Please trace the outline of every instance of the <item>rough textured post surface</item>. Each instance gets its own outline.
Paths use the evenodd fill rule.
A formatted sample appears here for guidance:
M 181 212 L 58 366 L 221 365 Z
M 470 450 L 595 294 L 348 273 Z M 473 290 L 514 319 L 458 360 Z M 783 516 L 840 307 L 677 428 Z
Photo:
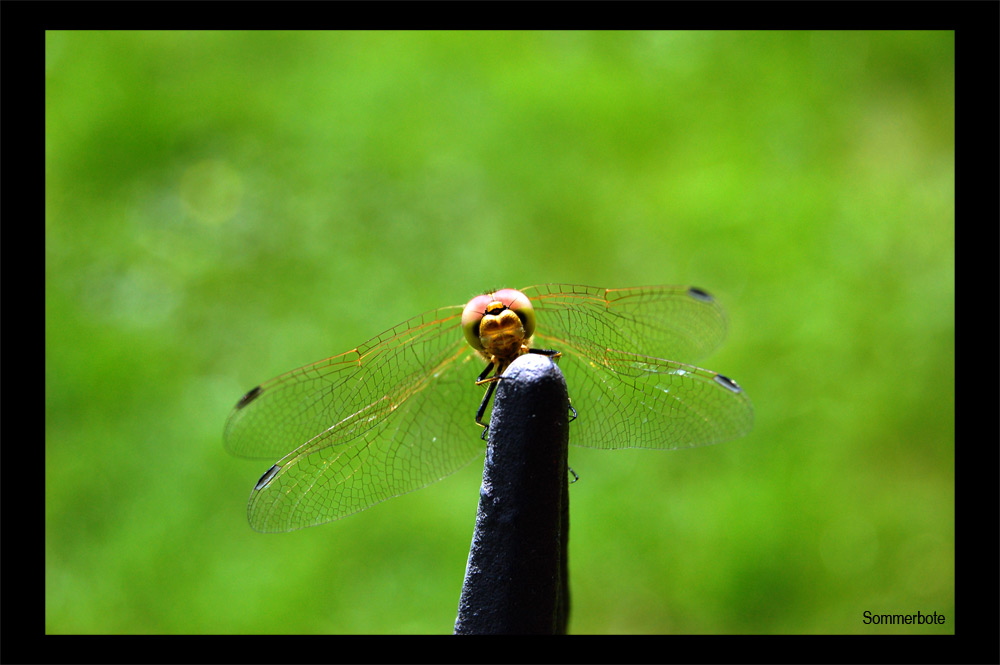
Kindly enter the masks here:
M 527 353 L 513 362 L 499 382 L 489 428 L 489 436 L 479 508 L 455 628 L 455 634 L 565 634 L 569 609 L 569 595 L 567 571 L 568 506 L 568 402 L 566 385 L 562 373 L 549 357 Z

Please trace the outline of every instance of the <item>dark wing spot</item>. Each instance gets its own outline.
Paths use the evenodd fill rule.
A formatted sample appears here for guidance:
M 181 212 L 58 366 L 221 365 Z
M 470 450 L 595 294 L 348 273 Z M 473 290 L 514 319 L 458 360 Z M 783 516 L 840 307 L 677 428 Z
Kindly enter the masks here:
M 263 474 L 255 486 L 254 490 L 258 491 L 265 487 L 274 477 L 280 469 L 279 465 L 274 465 Z
M 718 384 L 731 391 L 738 394 L 742 392 L 742 388 L 733 380 L 721 374 L 717 374 L 714 379 Z
M 703 290 L 696 287 L 689 287 L 688 290 L 689 295 L 690 295 L 696 299 L 709 303 L 714 302 L 714 298 L 710 294 Z
M 256 398 L 261 392 L 261 386 L 257 386 L 246 393 L 238 402 L 235 408 L 238 409 L 242 409 Z

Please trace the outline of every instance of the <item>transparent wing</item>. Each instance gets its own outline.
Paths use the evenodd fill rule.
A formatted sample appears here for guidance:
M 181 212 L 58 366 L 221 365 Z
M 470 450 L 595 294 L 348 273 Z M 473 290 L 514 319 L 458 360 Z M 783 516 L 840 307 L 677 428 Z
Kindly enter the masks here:
M 682 362 L 694 362 L 708 355 L 722 343 L 726 333 L 726 320 L 722 309 L 706 291 L 688 286 L 655 286 L 613 289 L 561 284 L 543 284 L 521 290 L 530 298 L 535 308 L 539 334 L 564 340 L 594 355 L 607 348 Z
M 288 372 L 255 388 L 242 398 L 228 418 L 224 436 L 227 449 L 236 456 L 282 458 L 261 478 L 251 495 L 248 510 L 251 525 L 258 531 L 286 531 L 336 520 L 392 497 L 421 488 L 452 473 L 482 453 L 484 446 L 472 419 L 483 393 L 473 385 L 485 362 L 464 340 L 460 327 L 461 307 L 448 307 L 411 319 L 349 352 Z
M 714 443 L 742 436 L 752 428 L 753 410 L 749 398 L 735 382 L 717 373 L 677 361 L 698 359 L 715 349 L 725 337 L 725 318 L 720 306 L 704 290 L 683 286 L 662 286 L 615 289 L 549 284 L 522 290 L 532 299 L 538 323 L 532 346 L 562 351 L 559 363 L 566 376 L 572 402 L 579 415 L 571 427 L 570 443 L 587 447 L 672 449 Z
M 579 416 L 571 423 L 570 442 L 579 446 L 608 449 L 632 448 L 674 449 L 715 443 L 739 437 L 747 433 L 753 425 L 753 410 L 749 398 L 735 382 L 715 372 L 667 360 L 610 350 L 600 358 L 587 356 L 568 344 L 562 344 L 563 355 L 558 361 L 566 376 L 572 402 Z M 552 347 L 559 348 L 559 340 L 551 339 Z

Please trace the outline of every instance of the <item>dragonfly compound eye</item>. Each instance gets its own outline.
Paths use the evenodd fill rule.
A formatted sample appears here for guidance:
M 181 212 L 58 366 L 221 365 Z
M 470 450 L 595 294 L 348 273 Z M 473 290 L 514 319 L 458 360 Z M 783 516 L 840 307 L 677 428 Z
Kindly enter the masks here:
M 476 297 L 469 301 L 464 310 L 462 316 L 461 321 L 463 332 L 467 341 L 474 349 L 482 351 L 483 349 L 479 334 L 480 324 L 487 311 L 489 304 L 494 300 L 492 296 L 488 294 L 484 294 Z

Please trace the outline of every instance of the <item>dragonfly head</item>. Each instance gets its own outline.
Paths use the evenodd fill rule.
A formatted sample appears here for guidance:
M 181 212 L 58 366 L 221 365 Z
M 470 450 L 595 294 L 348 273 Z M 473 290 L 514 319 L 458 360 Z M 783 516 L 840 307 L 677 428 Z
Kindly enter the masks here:
M 509 360 L 517 356 L 533 334 L 535 329 L 535 314 L 529 299 L 522 293 L 513 289 L 503 289 L 477 296 L 466 305 L 462 317 L 462 327 L 467 341 L 473 348 L 486 354 Z

